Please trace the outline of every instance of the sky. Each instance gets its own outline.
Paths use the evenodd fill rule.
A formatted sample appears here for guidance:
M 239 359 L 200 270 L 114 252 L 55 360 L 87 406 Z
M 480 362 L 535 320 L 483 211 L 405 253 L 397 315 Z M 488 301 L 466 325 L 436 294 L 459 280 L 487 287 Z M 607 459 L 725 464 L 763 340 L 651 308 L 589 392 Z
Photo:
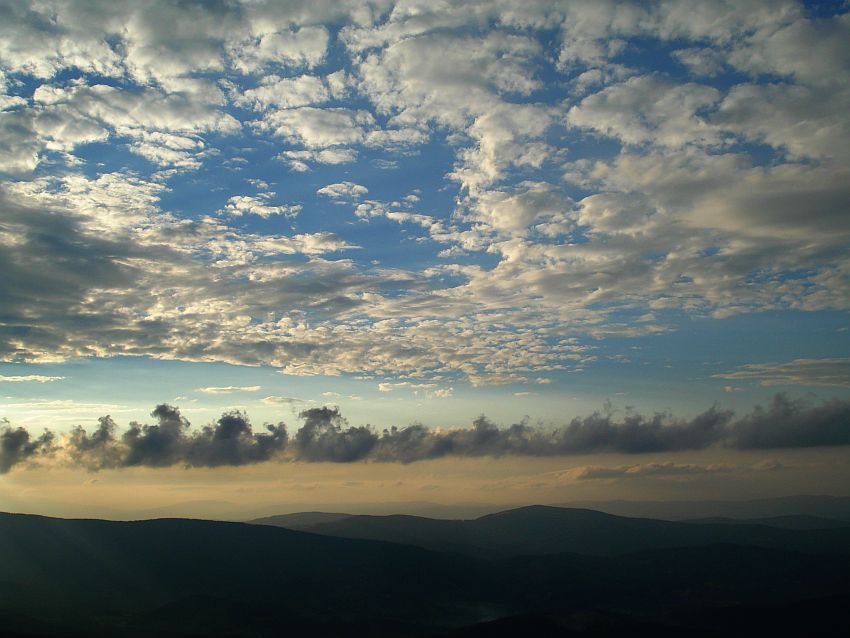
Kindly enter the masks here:
M 237 516 L 241 509 L 196 504 L 250 502 L 251 512 L 300 505 L 428 501 L 483 503 L 555 502 L 584 496 L 657 498 L 849 492 L 850 456 L 850 8 L 847 2 L 550 0 L 209 2 L 84 0 L 0 3 L 0 509 L 110 515 L 194 503 L 192 512 Z

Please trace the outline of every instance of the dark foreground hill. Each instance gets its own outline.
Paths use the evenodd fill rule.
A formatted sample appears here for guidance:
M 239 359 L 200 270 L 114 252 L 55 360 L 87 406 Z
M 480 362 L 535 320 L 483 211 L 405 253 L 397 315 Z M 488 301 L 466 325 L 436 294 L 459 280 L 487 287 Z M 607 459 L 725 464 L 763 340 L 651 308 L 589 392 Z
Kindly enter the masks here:
M 771 609 L 771 624 L 798 628 L 802 615 L 817 613 L 820 618 L 836 618 L 837 635 L 843 635 L 842 619 L 850 596 L 850 558 L 728 544 L 647 550 L 615 556 L 556 554 L 484 559 L 383 542 L 330 537 L 259 525 L 175 519 L 133 522 L 55 519 L 0 513 L 0 634 L 23 636 L 465 636 L 512 635 L 612 636 L 617 635 L 737 635 L 728 625 L 746 628 L 750 636 L 761 609 Z M 526 553 L 536 553 L 532 542 Z
M 571 553 L 612 556 L 645 550 L 726 543 L 825 554 L 850 554 L 850 526 L 825 526 L 813 529 L 791 529 L 775 525 L 717 522 L 678 522 L 622 517 L 591 510 L 541 506 L 530 506 L 488 515 L 472 520 L 444 520 L 410 516 L 355 516 L 333 515 L 332 519 L 322 520 L 317 517 L 312 525 L 296 518 L 301 530 L 329 536 L 386 541 L 416 546 L 437 551 L 455 552 L 478 557 L 492 557 L 537 554 Z M 255 521 L 287 527 L 291 524 L 288 516 Z

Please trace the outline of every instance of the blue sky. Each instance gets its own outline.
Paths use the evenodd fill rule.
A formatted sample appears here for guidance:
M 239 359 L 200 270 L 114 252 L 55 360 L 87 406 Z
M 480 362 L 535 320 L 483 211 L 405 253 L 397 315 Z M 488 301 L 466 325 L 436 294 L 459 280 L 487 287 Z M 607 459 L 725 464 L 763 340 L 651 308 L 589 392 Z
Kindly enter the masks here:
M 337 406 L 353 425 L 465 428 L 481 413 L 504 427 L 525 417 L 550 427 L 610 405 L 621 414 L 666 411 L 689 418 L 716 404 L 743 414 L 780 392 L 817 401 L 850 398 L 848 210 L 850 199 L 850 14 L 845 2 L 805 4 L 789 0 L 614 2 L 248 2 L 244 3 L 82 2 L 4 3 L 0 47 L 0 416 L 12 426 L 65 433 L 109 413 L 119 424 L 148 420 L 154 405 L 168 402 L 200 426 L 237 407 L 258 422 L 298 423 L 297 413 L 324 405 Z

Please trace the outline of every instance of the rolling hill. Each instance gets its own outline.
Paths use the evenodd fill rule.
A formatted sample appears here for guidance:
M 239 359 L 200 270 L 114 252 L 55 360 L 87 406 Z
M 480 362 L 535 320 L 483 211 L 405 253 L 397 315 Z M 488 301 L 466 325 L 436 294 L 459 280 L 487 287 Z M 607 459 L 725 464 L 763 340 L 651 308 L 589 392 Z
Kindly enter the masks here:
M 509 635 L 510 630 L 528 635 L 734 635 L 727 626 L 737 618 L 751 630 L 759 609 L 772 608 L 775 618 L 791 615 L 780 626 L 799 627 L 807 610 L 819 609 L 825 617 L 841 619 L 850 591 L 850 556 L 809 554 L 781 549 L 725 543 L 626 550 L 642 543 L 618 541 L 616 534 L 648 535 L 653 522 L 611 519 L 589 511 L 559 511 L 555 508 L 527 508 L 479 518 L 475 528 L 456 520 L 444 529 L 492 534 L 494 548 L 516 547 L 523 525 L 527 532 L 524 551 L 486 558 L 380 541 L 334 537 L 264 525 L 173 519 L 126 522 L 60 519 L 0 513 L 0 633 L 22 637 L 137 636 L 450 636 Z M 593 537 L 618 545 L 617 553 L 549 553 L 564 543 L 594 548 Z M 652 538 L 652 543 L 682 542 L 678 534 L 688 531 L 700 534 L 701 525 L 682 524 Z M 573 528 L 559 531 L 552 523 L 567 520 Z
M 823 554 L 850 554 L 850 527 L 835 527 L 824 529 L 790 529 L 760 524 L 744 524 L 677 522 L 616 516 L 592 510 L 541 506 L 529 506 L 488 515 L 472 520 L 445 520 L 408 516 L 349 516 L 299 526 L 301 530 L 329 536 L 377 540 L 411 545 L 442 552 L 455 552 L 478 557 L 492 557 L 537 554 L 571 553 L 614 556 L 644 550 L 729 543 Z M 287 524 L 287 520 L 261 519 L 266 524 Z

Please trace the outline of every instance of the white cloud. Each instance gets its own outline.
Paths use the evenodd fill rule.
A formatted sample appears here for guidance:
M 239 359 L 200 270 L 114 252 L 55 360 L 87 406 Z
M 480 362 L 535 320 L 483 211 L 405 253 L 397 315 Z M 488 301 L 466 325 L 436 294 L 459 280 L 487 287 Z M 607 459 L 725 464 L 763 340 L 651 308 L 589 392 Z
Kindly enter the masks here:
M 355 183 L 347 181 L 338 183 L 329 184 L 317 190 L 317 194 L 322 195 L 337 200 L 356 200 L 369 192 L 367 187 Z
M 265 110 L 272 106 L 284 108 L 290 108 L 318 104 L 329 99 L 330 93 L 320 77 L 303 75 L 295 78 L 282 78 L 275 76 L 264 78 L 260 87 L 244 91 L 235 102 L 240 105 L 253 107 L 258 110 Z
M 254 30 L 249 38 L 229 44 L 228 51 L 234 67 L 245 73 L 255 73 L 272 64 L 282 64 L 292 67 L 315 67 L 324 60 L 329 40 L 328 30 L 319 26 L 274 30 L 270 22 L 257 20 Z
M 378 390 L 383 393 L 393 392 L 399 390 L 408 390 L 412 391 L 414 395 L 423 397 L 427 399 L 438 399 L 451 398 L 454 394 L 454 389 L 451 387 L 439 387 L 438 383 L 428 382 L 419 382 L 421 383 L 402 381 L 404 382 L 383 382 L 378 384 Z
M 65 380 L 64 376 L 27 375 L 0 375 L 0 383 L 12 383 L 31 382 L 44 383 Z
M 209 387 L 197 388 L 198 391 L 208 394 L 224 394 L 247 393 L 257 392 L 263 388 L 260 386 L 227 386 L 223 387 Z
M 570 207 L 570 199 L 557 192 L 550 183 L 538 182 L 522 182 L 509 192 L 493 190 L 482 192 L 472 206 L 475 220 L 485 223 L 500 231 L 510 232 L 522 231 L 537 220 L 548 219 L 562 219 Z
M 364 146 L 387 149 L 398 149 L 421 144 L 428 142 L 428 132 L 413 128 L 404 128 L 402 129 L 382 129 L 370 131 L 366 136 L 364 142 Z
M 368 54 L 358 68 L 362 80 L 359 88 L 367 94 L 381 112 L 393 115 L 392 121 L 397 124 L 416 127 L 425 122 L 433 121 L 455 128 L 463 127 L 501 102 L 499 94 L 527 94 L 542 85 L 529 70 L 530 60 L 540 52 L 540 45 L 531 38 L 492 33 L 480 38 L 436 34 L 398 40 L 380 52 Z
M 719 142 L 717 131 L 698 113 L 718 102 L 722 96 L 717 89 L 692 83 L 676 84 L 655 76 L 632 77 L 621 84 L 610 86 L 585 98 L 567 112 L 567 121 L 572 126 L 591 129 L 633 145 L 648 143 L 675 148 L 690 144 L 713 145 Z
M 837 89 L 776 83 L 767 85 L 755 84 L 740 84 L 732 88 L 720 105 L 712 121 L 747 140 L 767 144 L 780 151 L 786 152 L 794 160 L 814 158 L 840 160 L 845 164 L 850 158 L 850 124 L 841 114 L 845 108 L 850 108 L 850 89 Z
M 272 192 L 264 192 L 256 196 L 238 195 L 230 197 L 224 208 L 220 212 L 224 214 L 235 216 L 249 215 L 256 215 L 260 217 L 267 218 L 278 215 L 292 217 L 296 216 L 302 209 L 301 204 L 275 205 L 271 205 L 268 201 L 276 195 Z
M 716 75 L 722 70 L 724 62 L 724 57 L 719 51 L 709 48 L 687 48 L 675 50 L 672 54 L 673 58 L 683 64 L 693 73 L 697 75 L 711 77 Z
M 334 165 L 350 163 L 355 161 L 358 156 L 358 152 L 354 149 L 337 147 L 337 148 L 285 151 L 276 158 L 287 162 L 291 170 L 298 172 L 307 172 L 311 170 L 310 166 L 307 162 L 321 164 Z
M 268 131 L 291 142 L 302 144 L 309 148 L 319 148 L 360 143 L 365 138 L 366 130 L 374 125 L 374 117 L 367 111 L 342 108 L 328 108 L 303 107 L 287 110 L 269 110 L 257 124 L 260 130 Z

